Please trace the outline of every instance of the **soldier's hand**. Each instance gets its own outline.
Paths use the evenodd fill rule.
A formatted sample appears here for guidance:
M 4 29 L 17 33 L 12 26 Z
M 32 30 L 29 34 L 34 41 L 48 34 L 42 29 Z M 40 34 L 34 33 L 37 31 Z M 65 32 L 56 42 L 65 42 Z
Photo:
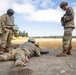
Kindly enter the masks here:
M 64 17 L 61 17 L 61 21 L 64 21 Z
M 39 47 L 39 44 L 35 44 L 36 47 Z
M 13 30 L 13 34 L 16 35 L 16 30 Z
M 39 47 L 39 42 L 35 43 L 35 46 L 38 47 Z
M 4 32 L 7 32 L 8 30 L 5 26 L 3 29 Z

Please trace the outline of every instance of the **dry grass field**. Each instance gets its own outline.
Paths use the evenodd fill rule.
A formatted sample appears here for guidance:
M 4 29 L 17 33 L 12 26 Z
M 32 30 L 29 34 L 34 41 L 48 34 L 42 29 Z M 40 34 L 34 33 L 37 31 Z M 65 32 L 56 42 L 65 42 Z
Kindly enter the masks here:
M 45 48 L 50 49 L 48 48 L 55 49 L 61 49 L 62 47 L 62 38 L 60 39 L 56 38 L 58 39 L 50 38 L 36 38 L 36 42 L 39 42 L 39 44 L 41 48 Z M 19 44 L 21 44 L 27 41 L 28 38 L 18 38 L 13 40 L 12 39 L 12 43 Z M 72 41 L 72 45 L 74 50 L 76 49 L 76 39 L 73 39 Z

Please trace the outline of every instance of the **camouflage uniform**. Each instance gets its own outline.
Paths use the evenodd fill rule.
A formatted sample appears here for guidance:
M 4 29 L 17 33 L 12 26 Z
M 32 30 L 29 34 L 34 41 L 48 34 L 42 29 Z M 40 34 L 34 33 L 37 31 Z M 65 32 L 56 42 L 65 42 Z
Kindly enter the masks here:
M 70 7 L 68 7 L 68 8 L 64 16 L 63 15 L 63 20 L 62 20 L 64 24 L 63 23 L 64 28 L 64 32 L 63 41 L 63 48 L 67 48 L 72 47 L 71 40 L 72 42 L 72 32 L 75 27 L 74 20 L 74 12 L 72 8 Z
M 12 16 L 7 15 L 9 14 L 5 14 L 1 16 L 1 21 L 2 31 L 3 29 L 2 37 L 1 48 L 0 52 L 1 50 L 4 51 L 4 48 L 7 52 L 8 50 L 8 49 L 10 46 L 12 38 L 14 27 L 14 17 Z
M 31 42 L 27 42 L 23 44 L 20 46 L 21 47 L 10 51 L 9 53 L 2 55 L 0 55 L 0 59 L 1 57 L 2 59 L 1 58 L 0 61 L 4 60 L 2 61 L 6 60 L 10 60 L 15 59 L 16 61 L 14 66 L 16 67 L 17 66 L 23 66 L 21 67 L 25 66 L 25 63 L 29 60 L 27 59 L 33 56 L 40 56 L 40 48 L 36 46 L 36 45 Z
M 75 23 L 74 23 L 74 16 L 76 15 L 74 14 L 74 10 L 70 7 L 67 8 L 66 13 L 63 15 L 63 17 L 61 17 L 61 22 L 63 27 L 64 27 L 64 36 L 63 36 L 63 52 L 60 54 L 60 56 L 65 56 L 66 54 L 64 54 L 65 53 L 67 52 L 68 55 L 70 55 L 71 53 L 70 51 L 72 49 L 72 32 L 75 27 Z M 60 5 L 61 8 L 63 8 L 65 4 L 67 5 L 67 2 L 63 2 Z M 62 54 L 63 53 L 63 54 Z

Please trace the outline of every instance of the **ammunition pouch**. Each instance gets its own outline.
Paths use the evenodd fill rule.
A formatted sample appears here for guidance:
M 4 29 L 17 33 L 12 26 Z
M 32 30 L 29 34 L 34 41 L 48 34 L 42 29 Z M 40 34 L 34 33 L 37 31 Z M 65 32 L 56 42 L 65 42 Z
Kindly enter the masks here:
M 30 55 L 30 57 L 34 57 L 35 55 L 35 51 L 32 51 Z
M 14 25 L 10 25 L 6 26 L 6 28 L 12 30 L 15 34 L 16 29 L 15 31 Z
M 62 26 L 65 26 L 64 17 L 61 17 L 61 20 Z

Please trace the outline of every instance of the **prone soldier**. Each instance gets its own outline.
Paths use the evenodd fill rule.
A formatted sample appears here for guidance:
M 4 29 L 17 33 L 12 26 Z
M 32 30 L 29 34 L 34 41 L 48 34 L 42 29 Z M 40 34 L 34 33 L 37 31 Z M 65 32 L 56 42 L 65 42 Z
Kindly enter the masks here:
M 35 56 L 40 56 L 41 55 L 40 52 L 40 46 L 39 48 L 36 44 L 35 46 L 35 39 L 33 38 L 29 38 L 27 42 L 23 44 L 18 48 L 12 50 L 8 53 L 6 53 L 2 55 L 0 55 L 0 61 L 12 60 L 16 60 L 14 67 L 19 67 L 17 66 L 21 67 L 23 67 L 27 64 L 25 63 L 28 62 L 28 58 Z

